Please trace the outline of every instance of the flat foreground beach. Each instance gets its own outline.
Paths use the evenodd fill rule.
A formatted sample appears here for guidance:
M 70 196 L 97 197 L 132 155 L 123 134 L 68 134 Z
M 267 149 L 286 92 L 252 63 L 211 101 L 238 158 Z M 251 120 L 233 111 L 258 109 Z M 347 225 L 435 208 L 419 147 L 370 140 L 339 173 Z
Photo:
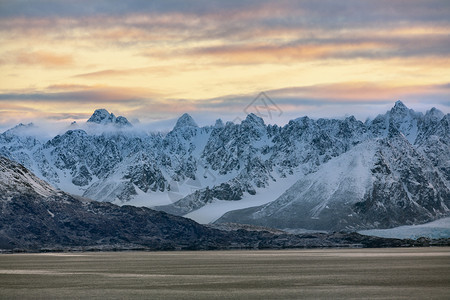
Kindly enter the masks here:
M 399 248 L 393 249 L 336 249 L 314 250 L 250 251 L 148 252 L 47 253 L 43 254 L 10 254 L 0 255 L 0 299 L 131 299 L 303 299 L 307 298 L 346 299 L 448 299 L 450 292 L 450 248 Z

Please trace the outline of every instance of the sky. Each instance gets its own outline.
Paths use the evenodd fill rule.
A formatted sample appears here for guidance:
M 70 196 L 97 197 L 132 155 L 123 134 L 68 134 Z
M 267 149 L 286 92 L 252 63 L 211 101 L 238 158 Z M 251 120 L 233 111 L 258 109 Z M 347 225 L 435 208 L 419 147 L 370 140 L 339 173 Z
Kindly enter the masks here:
M 210 123 L 217 118 L 238 121 L 251 112 L 262 115 L 267 123 L 284 123 L 288 120 L 306 115 L 313 117 L 342 117 L 353 115 L 362 120 L 387 110 L 399 99 L 414 110 L 425 111 L 433 106 L 450 113 L 450 0 L 355 0 L 337 1 L 327 0 L 301 1 L 148 1 L 142 0 L 120 1 L 102 1 L 0 0 L 0 130 L 21 122 L 42 121 L 65 123 L 84 121 L 99 107 L 137 122 L 167 122 L 188 111 L 200 123 Z

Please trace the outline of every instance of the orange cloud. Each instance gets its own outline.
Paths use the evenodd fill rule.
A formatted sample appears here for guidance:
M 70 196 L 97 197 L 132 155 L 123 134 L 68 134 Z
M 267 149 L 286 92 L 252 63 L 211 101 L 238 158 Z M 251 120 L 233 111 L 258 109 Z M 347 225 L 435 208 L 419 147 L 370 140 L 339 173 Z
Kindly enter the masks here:
M 49 90 L 58 90 L 67 91 L 67 90 L 71 91 L 76 90 L 90 89 L 94 88 L 92 86 L 77 84 L 54 84 L 56 85 L 51 85 L 46 88 Z
M 95 78 L 105 77 L 118 76 L 125 76 L 142 74 L 149 73 L 157 73 L 166 75 L 175 71 L 169 67 L 165 66 L 159 67 L 136 68 L 126 69 L 122 69 L 118 70 L 112 69 L 98 71 L 80 74 L 74 76 L 74 77 Z
M 345 44 L 311 45 L 311 44 L 291 46 L 261 45 L 253 45 L 214 47 L 195 49 L 189 52 L 190 55 L 209 57 L 213 59 L 240 64 L 269 63 L 285 63 L 295 61 L 301 61 L 329 58 L 341 57 L 349 52 L 354 52 L 371 51 L 385 45 L 373 42 L 364 42 L 360 43 L 351 43 Z
M 215 5 L 190 3 L 181 9 L 155 11 L 153 3 L 146 10 L 138 9 L 127 10 L 132 4 L 123 5 L 113 15 L 101 9 L 97 13 L 77 12 L 70 5 L 60 4 L 59 9 L 67 12 L 59 15 L 55 9 L 44 9 L 36 3 L 16 8 L 20 12 L 35 7 L 35 14 L 27 15 L 21 13 L 0 17 L 0 105 L 19 104 L 32 109 L 47 110 L 55 113 L 70 110 L 75 113 L 90 112 L 99 106 L 134 115 L 156 117 L 195 110 L 207 112 L 239 111 L 261 91 L 269 91 L 274 98 L 287 99 L 286 110 L 294 110 L 312 99 L 317 103 L 356 103 L 394 100 L 414 93 L 426 99 L 430 95 L 441 102 L 449 91 L 431 87 L 450 82 L 449 71 L 450 31 L 445 13 L 441 8 L 428 15 L 422 10 L 433 5 L 396 5 L 396 14 L 390 5 L 378 4 L 340 4 L 325 6 L 314 1 L 230 3 L 223 2 Z M 244 94 L 230 101 L 229 93 Z
M 149 74 L 163 76 L 167 76 L 182 72 L 199 70 L 203 70 L 206 68 L 186 63 L 182 64 L 173 64 L 138 68 L 118 69 L 109 69 L 79 74 L 72 76 L 75 78 L 85 78 L 87 79 L 115 77 L 124 76 L 148 75 Z M 145 56 L 150 55 L 149 53 L 142 53 L 139 55 Z
M 74 60 L 71 55 L 63 54 L 59 54 L 47 51 L 19 51 L 15 53 L 8 53 L 5 55 L 6 59 L 3 59 L 3 63 L 9 63 L 27 65 L 37 65 L 47 67 L 65 67 L 74 65 Z
M 407 99 L 413 97 L 410 95 L 422 95 L 425 99 L 427 94 L 444 95 L 448 92 L 449 88 L 444 85 L 422 85 L 394 84 L 387 82 L 380 82 L 376 83 L 370 82 L 340 82 L 342 83 L 314 85 L 312 86 L 294 87 L 286 88 L 269 91 L 268 92 L 273 98 L 294 99 L 319 99 L 323 101 L 331 103 L 333 102 L 337 103 L 342 102 L 350 103 L 381 102 L 391 99 Z

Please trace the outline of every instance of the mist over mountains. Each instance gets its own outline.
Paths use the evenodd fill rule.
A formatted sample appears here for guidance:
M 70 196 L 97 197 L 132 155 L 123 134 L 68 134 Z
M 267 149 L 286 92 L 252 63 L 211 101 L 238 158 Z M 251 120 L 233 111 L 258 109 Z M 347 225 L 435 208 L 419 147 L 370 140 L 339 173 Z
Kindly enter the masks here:
M 79 127 L 75 124 L 64 133 L 43 141 L 34 134 L 32 125 L 19 125 L 0 134 L 0 154 L 22 164 L 42 179 L 63 191 L 100 201 L 151 207 L 206 223 L 213 222 L 235 222 L 281 228 L 300 228 L 316 230 L 349 230 L 383 228 L 422 223 L 449 215 L 450 199 L 450 115 L 433 108 L 424 113 L 412 111 L 398 100 L 390 111 L 364 123 L 351 116 L 343 119 L 312 119 L 305 117 L 292 120 L 284 126 L 268 125 L 258 115 L 250 114 L 239 124 L 218 120 L 214 125 L 199 127 L 188 113 L 181 116 L 172 130 L 167 133 L 150 133 L 134 128 L 125 117 L 115 115 L 103 109 L 95 111 L 87 123 Z

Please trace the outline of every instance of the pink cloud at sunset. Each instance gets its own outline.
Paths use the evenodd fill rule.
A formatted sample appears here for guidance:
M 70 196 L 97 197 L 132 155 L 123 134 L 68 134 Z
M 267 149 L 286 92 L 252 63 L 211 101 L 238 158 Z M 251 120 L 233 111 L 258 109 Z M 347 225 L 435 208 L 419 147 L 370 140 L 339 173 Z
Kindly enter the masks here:
M 184 112 L 196 114 L 199 119 L 224 117 L 233 120 L 263 90 L 284 110 L 286 116 L 278 122 L 285 122 L 291 117 L 354 113 L 362 118 L 374 116 L 399 99 L 412 107 L 435 106 L 447 113 L 450 109 L 449 85 L 450 81 L 450 3 L 446 1 L 324 1 L 195 1 L 187 3 L 182 1 L 0 1 L 0 128 L 11 126 L 22 116 L 27 120 L 42 119 L 54 120 L 59 116 L 66 121 L 87 118 L 94 109 L 101 107 L 143 122 L 174 118 Z

